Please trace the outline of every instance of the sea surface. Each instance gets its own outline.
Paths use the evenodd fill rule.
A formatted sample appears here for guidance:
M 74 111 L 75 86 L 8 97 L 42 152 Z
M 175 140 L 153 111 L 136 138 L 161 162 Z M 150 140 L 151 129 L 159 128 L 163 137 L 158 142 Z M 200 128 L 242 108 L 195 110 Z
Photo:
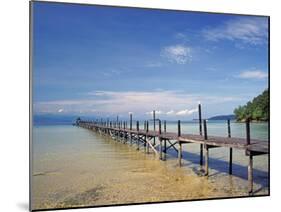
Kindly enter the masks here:
M 225 197 L 247 196 L 247 170 L 248 158 L 242 150 L 233 149 L 233 175 L 228 175 L 228 166 L 229 148 L 218 148 L 210 149 L 209 156 L 209 177 L 202 176 L 201 168 L 199 164 L 199 144 L 193 144 L 183 145 L 183 166 L 179 168 L 177 162 L 177 154 L 171 147 L 168 152 L 166 161 L 161 161 L 151 152 L 147 155 L 142 147 L 138 152 L 135 144 L 131 145 L 115 140 L 110 137 L 79 127 L 68 124 L 59 125 L 47 123 L 49 125 L 37 125 L 33 127 L 32 170 L 32 209 L 34 209 L 107 205 L 182 200 L 188 200 Z M 254 156 L 254 195 L 263 195 L 268 194 L 268 155 Z M 251 123 L 251 137 L 268 142 L 268 123 Z M 227 126 L 225 121 L 208 121 L 208 135 L 214 135 L 227 136 Z M 245 123 L 231 122 L 231 137 L 245 137 Z M 198 134 L 198 124 L 194 122 L 183 122 L 181 132 Z M 177 123 L 167 122 L 167 131 L 177 131 Z

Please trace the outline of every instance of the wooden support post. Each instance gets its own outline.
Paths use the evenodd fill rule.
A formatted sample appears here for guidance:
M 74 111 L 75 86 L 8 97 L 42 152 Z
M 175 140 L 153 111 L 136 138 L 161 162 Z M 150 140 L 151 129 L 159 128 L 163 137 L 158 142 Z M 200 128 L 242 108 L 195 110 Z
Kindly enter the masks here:
M 233 150 L 234 149 L 230 148 L 229 157 L 229 174 L 232 175 L 232 162 L 233 154 Z M 231 133 L 230 120 L 228 118 L 227 122 L 228 134 L 229 139 L 231 137 Z
M 202 135 L 202 117 L 201 110 L 201 106 L 200 102 L 198 106 L 199 120 L 199 134 Z
M 130 130 L 132 130 L 132 113 L 130 113 Z
M 149 121 L 147 121 L 146 124 L 146 133 L 150 132 L 149 131 Z M 146 149 L 147 147 L 146 152 L 149 153 L 149 144 L 147 143 Z M 149 137 L 147 136 L 146 138 L 148 143 L 148 141 Z
M 204 146 L 205 154 L 205 176 L 208 176 L 209 172 L 208 167 L 209 169 L 209 150 L 208 145 L 205 144 Z
M 166 154 L 165 156 L 167 149 L 166 151 L 167 146 L 166 145 L 166 139 L 164 139 L 164 152 L 165 154 L 164 155 L 166 159 Z M 164 122 L 164 134 L 166 134 L 166 119 Z
M 209 172 L 208 167 L 209 169 L 209 149 L 207 144 L 204 144 L 205 156 L 205 176 L 208 176 Z M 208 139 L 207 130 L 207 122 L 204 118 L 203 124 L 204 128 L 204 140 L 207 140 Z
M 179 144 L 178 157 L 178 161 L 180 168 L 182 164 L 182 159 L 181 161 L 182 157 L 182 143 L 179 141 L 178 140 Z
M 207 140 L 208 139 L 207 130 L 207 121 L 205 118 L 203 124 L 204 122 L 204 139 Z
M 180 140 L 178 138 L 179 147 L 178 154 L 178 158 L 179 166 L 181 166 L 182 151 L 182 144 Z M 182 136 L 181 135 L 181 123 L 179 119 L 178 121 L 178 137 Z
M 251 119 L 247 118 L 246 123 L 246 139 L 247 145 L 250 145 L 250 120 Z
M 182 136 L 181 135 L 181 123 L 179 119 L 178 121 L 178 137 Z
M 201 109 L 201 105 L 199 102 L 198 107 L 199 123 L 199 133 L 202 137 L 202 116 Z M 204 165 L 203 164 L 203 144 L 200 144 L 200 166 Z
M 139 150 L 139 121 L 136 122 L 137 136 L 137 150 Z
M 158 132 L 159 144 L 159 159 L 162 160 L 162 145 L 161 132 L 162 134 L 161 129 L 162 131 L 161 126 L 161 121 L 159 118 L 159 128 Z
M 160 131 L 162 130 L 161 127 L 161 120 L 159 118 L 159 128 L 158 133 L 160 136 L 162 132 Z
M 156 119 L 155 121 L 156 117 L 155 114 L 155 110 L 153 110 L 153 124 L 154 128 L 153 129 L 155 134 L 156 128 L 156 121 L 155 123 Z M 153 146 L 155 146 L 155 135 L 153 138 Z
M 252 195 L 253 193 L 253 156 L 251 152 L 249 152 L 249 156 L 248 173 L 248 191 L 249 195 Z M 251 144 L 250 131 L 250 120 L 248 117 L 246 120 L 246 139 L 247 145 L 250 145 Z
M 249 195 L 252 195 L 253 193 L 253 157 L 251 153 L 250 154 L 249 158 L 248 171 L 248 191 Z
M 130 113 L 130 122 L 129 125 L 130 123 L 129 129 L 132 130 L 132 113 Z M 132 134 L 130 131 L 130 143 L 132 146 Z

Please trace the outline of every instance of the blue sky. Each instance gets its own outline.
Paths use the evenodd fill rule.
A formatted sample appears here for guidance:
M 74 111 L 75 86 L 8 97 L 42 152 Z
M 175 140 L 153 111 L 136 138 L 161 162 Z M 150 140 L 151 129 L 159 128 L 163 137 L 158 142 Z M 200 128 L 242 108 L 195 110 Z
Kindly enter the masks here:
M 234 108 L 249 101 L 268 87 L 268 26 L 266 17 L 261 17 L 155 10 L 93 6 L 34 2 L 33 7 L 34 14 L 33 37 L 33 105 L 35 114 L 71 114 L 95 116 L 113 116 L 128 117 L 128 113 L 132 112 L 136 117 L 143 117 L 150 116 L 150 111 L 155 110 L 160 118 L 171 119 L 191 119 L 197 117 L 197 104 L 201 101 L 204 117 L 222 114 L 232 114 Z

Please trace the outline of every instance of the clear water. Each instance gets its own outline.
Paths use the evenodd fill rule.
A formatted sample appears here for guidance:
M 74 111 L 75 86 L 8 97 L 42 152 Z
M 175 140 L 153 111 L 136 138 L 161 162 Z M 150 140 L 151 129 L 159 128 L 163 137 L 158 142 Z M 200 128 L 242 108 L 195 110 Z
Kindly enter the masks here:
M 89 130 L 69 125 L 35 126 L 33 130 L 33 142 L 32 205 L 33 209 L 104 205 L 162 201 L 181 200 L 202 199 L 218 197 L 241 196 L 247 195 L 247 169 L 248 159 L 242 150 L 233 150 L 233 176 L 228 175 L 228 158 L 229 150 L 225 148 L 210 149 L 210 173 L 209 177 L 200 176 L 199 153 L 199 146 L 195 144 L 188 144 L 183 146 L 183 167 L 179 168 L 177 163 L 176 152 L 170 149 L 166 161 L 160 161 L 153 153 L 145 154 L 143 148 L 136 152 L 136 146 L 123 143 Z M 255 195 L 268 194 L 268 155 L 254 157 L 254 185 Z M 251 123 L 251 137 L 268 141 L 268 123 Z M 208 122 L 208 134 L 226 136 L 226 122 Z M 244 137 L 245 123 L 231 123 L 232 137 Z M 198 125 L 193 123 L 182 123 L 182 133 L 198 133 Z M 167 131 L 177 131 L 177 123 L 167 123 Z

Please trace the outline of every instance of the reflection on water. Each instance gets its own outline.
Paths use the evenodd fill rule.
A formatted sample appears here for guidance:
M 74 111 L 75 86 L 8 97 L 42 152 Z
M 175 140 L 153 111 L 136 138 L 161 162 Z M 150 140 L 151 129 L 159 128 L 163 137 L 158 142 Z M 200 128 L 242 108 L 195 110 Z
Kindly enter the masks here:
M 195 144 L 184 145 L 183 155 L 184 159 L 182 169 L 177 166 L 176 153 L 171 149 L 166 161 L 159 161 L 152 153 L 144 155 L 144 150 L 137 151 L 135 146 L 126 145 L 94 132 L 81 128 L 70 126 L 42 126 L 33 128 L 33 164 L 32 191 L 33 209 L 84 206 L 88 206 L 162 201 L 177 200 L 185 200 L 205 198 L 247 195 L 247 158 L 242 151 L 234 150 L 233 176 L 227 175 L 228 165 L 228 149 L 223 148 L 211 149 L 210 154 L 210 177 L 199 177 L 200 172 L 199 161 L 199 146 Z M 268 156 L 259 156 L 254 158 L 254 174 L 256 194 L 268 194 L 267 164 Z M 175 126 L 171 125 L 170 130 Z

